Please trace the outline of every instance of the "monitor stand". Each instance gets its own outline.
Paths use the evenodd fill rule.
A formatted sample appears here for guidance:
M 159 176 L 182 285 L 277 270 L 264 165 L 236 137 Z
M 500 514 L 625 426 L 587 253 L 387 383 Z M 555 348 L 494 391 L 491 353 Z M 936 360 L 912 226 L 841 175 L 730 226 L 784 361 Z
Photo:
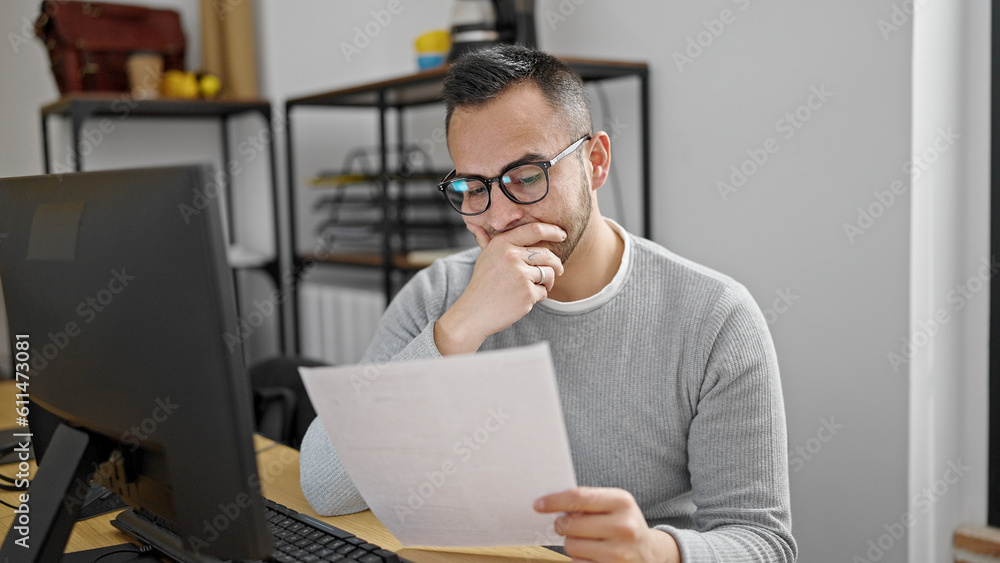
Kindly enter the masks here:
M 24 562 L 47 562 L 60 560 L 84 499 L 73 499 L 77 488 L 87 490 L 79 485 L 88 483 L 95 467 L 109 459 L 114 448 L 113 441 L 60 423 L 54 434 L 29 490 L 19 495 L 18 510 L 0 552 L 0 561 L 15 563 Z M 20 498 L 26 498 L 27 502 L 21 503 Z
M 133 509 L 129 509 L 120 513 L 111 523 L 115 527 L 133 538 L 140 543 L 151 547 L 157 552 L 178 563 L 224 563 L 221 559 L 208 555 L 201 554 L 189 551 L 180 537 L 144 517 Z

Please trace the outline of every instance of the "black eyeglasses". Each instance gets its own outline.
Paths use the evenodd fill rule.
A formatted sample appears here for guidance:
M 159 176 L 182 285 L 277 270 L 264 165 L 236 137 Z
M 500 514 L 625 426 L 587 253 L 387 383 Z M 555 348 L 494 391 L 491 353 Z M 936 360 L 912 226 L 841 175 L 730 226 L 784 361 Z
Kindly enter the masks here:
M 515 203 L 524 205 L 536 203 L 546 197 L 549 187 L 549 169 L 566 156 L 574 152 L 583 142 L 592 139 L 591 135 L 586 135 L 572 144 L 551 160 L 545 161 L 516 164 L 503 171 L 499 176 L 491 179 L 478 176 L 455 177 L 455 169 L 437 186 L 455 210 L 464 215 L 471 216 L 484 213 L 491 205 L 491 187 L 494 182 L 499 182 L 500 189 L 508 199 Z

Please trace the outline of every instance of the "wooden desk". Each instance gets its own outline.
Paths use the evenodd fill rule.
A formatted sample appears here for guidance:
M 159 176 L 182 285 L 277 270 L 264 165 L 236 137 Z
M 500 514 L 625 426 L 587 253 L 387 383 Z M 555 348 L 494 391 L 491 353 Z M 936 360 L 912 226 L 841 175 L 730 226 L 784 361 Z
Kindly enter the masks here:
M 255 435 L 254 440 L 263 495 L 294 510 L 313 516 L 399 554 L 403 557 L 418 563 L 450 563 L 472 561 L 493 563 L 514 562 L 569 561 L 566 557 L 540 547 L 517 547 L 462 549 L 402 549 L 401 545 L 375 517 L 371 511 L 337 517 L 320 517 L 309 506 L 300 487 L 299 451 Z M 78 551 L 130 542 L 130 538 L 109 524 L 118 513 L 110 513 L 79 522 L 75 525 L 66 552 Z M 12 427 L 14 418 L 14 382 L 4 381 L 0 383 L 0 427 Z M 0 530 L 9 531 L 14 515 L 11 508 L 0 505 Z M 16 505 L 17 492 L 0 491 L 0 500 Z M 9 475 L 15 474 L 14 464 L 0 465 L 0 474 Z M 30 474 L 34 475 L 35 465 L 32 461 Z

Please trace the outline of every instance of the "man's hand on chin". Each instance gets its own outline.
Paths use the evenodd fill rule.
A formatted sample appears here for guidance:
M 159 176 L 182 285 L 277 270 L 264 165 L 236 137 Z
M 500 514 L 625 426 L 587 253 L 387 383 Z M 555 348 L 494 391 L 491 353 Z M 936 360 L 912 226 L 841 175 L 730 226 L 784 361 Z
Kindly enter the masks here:
M 535 245 L 544 241 L 561 242 L 568 236 L 560 227 L 545 223 L 535 222 L 519 226 L 490 238 L 483 228 L 469 223 L 468 228 L 475 236 L 482 250 L 475 266 L 471 280 L 459 299 L 443 314 L 434 327 L 435 343 L 442 355 L 476 352 L 487 337 L 508 327 L 528 313 L 534 304 L 545 299 L 555 280 L 564 270 L 561 260 L 547 248 Z
M 565 553 L 575 560 L 583 560 L 601 563 L 639 562 L 656 563 L 681 563 L 678 545 L 671 534 L 649 528 L 633 496 L 625 490 L 613 488 L 577 487 L 570 490 L 545 496 L 535 502 L 535 511 L 542 513 L 565 513 L 555 521 L 555 531 L 566 538 L 564 545 Z

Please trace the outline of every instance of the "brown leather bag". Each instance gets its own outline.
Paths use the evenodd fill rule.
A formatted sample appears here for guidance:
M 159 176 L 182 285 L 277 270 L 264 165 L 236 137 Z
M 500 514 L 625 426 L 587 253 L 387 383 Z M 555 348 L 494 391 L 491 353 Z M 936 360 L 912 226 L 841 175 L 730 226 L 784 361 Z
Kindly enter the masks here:
M 186 45 L 178 13 L 172 10 L 149 9 L 144 7 L 100 2 L 84 2 L 60 0 L 47 0 L 42 2 L 41 13 L 35 23 L 36 34 L 45 44 L 49 54 L 52 70 L 61 93 L 85 91 L 127 91 L 129 87 L 126 65 L 127 58 L 134 52 L 152 52 L 162 54 L 164 59 L 164 70 L 176 69 L 183 70 Z

